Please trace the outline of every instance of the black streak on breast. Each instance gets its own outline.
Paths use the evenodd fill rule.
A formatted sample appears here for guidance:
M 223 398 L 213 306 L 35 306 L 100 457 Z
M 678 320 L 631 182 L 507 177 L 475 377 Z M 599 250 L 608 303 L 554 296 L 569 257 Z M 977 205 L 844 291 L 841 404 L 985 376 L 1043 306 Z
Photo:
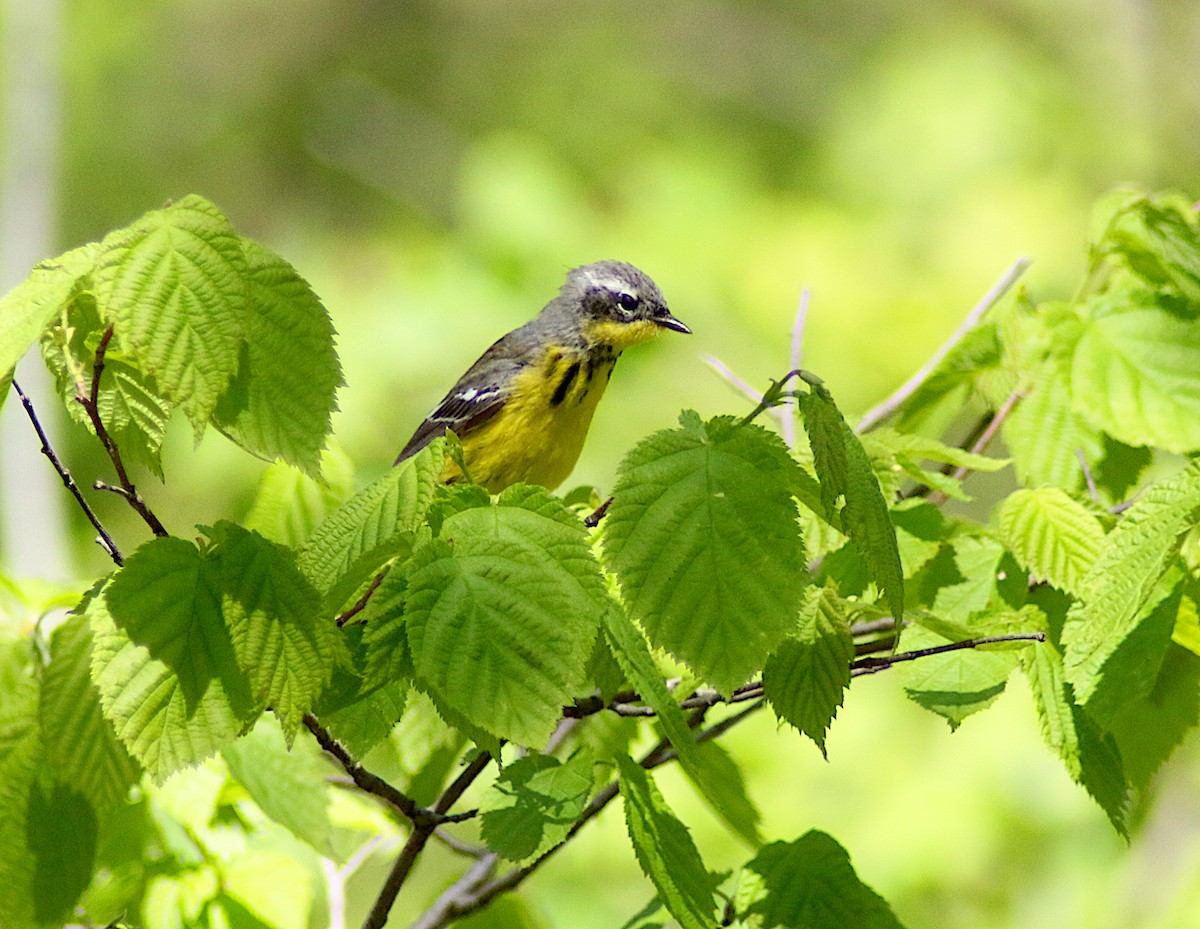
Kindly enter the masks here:
M 552 395 L 551 402 L 551 406 L 558 406 L 563 402 L 571 386 L 578 374 L 580 369 L 580 362 L 575 362 L 568 369 Z

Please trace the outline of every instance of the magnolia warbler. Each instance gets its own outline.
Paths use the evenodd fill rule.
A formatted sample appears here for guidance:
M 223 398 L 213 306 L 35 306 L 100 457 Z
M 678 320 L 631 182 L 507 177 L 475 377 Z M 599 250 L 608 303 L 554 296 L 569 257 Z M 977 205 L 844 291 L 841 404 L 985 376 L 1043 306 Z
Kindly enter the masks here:
M 495 494 L 512 483 L 527 482 L 554 489 L 567 477 L 577 461 L 596 407 L 623 349 L 654 338 L 662 328 L 688 334 L 692 331 L 670 313 L 658 286 L 641 270 L 620 261 L 603 261 L 571 269 L 559 293 L 533 320 L 499 339 L 472 365 L 422 423 L 397 457 L 397 465 L 451 429 L 460 440 L 466 476 Z M 459 464 L 448 458 L 441 478 L 448 483 L 465 479 Z

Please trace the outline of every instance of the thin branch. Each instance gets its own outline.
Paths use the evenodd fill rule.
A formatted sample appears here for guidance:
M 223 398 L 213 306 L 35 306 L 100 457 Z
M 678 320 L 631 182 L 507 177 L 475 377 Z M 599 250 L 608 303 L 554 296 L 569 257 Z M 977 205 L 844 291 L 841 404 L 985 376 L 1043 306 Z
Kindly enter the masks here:
M 1088 464 L 1085 452 L 1082 448 L 1076 448 L 1075 453 L 1080 464 L 1091 499 L 1096 503 L 1099 503 L 1098 490 L 1091 470 Z
M 851 676 L 871 674 L 887 669 L 898 663 L 964 649 L 972 649 L 982 646 L 1006 642 L 1027 641 L 1045 642 L 1046 633 L 1038 632 L 1001 635 L 977 638 L 886 656 L 868 656 L 857 659 L 852 664 Z
M 123 557 L 112 538 L 84 497 L 81 490 L 66 467 L 61 462 L 52 447 L 30 399 L 14 379 L 12 385 L 41 443 L 41 451 L 48 459 L 59 476 L 67 490 L 71 493 L 87 518 L 99 534 L 98 543 L 118 567 L 124 565 Z
M 804 333 L 811 294 L 807 288 L 802 290 L 792 328 L 789 355 L 789 370 L 797 370 L 801 365 Z M 795 420 L 799 400 L 794 396 L 791 400 L 792 414 L 781 417 L 782 434 L 788 448 L 793 448 L 796 442 L 795 429 Z
M 410 820 L 415 820 L 424 810 L 413 800 L 386 781 L 362 767 L 350 754 L 312 714 L 306 714 L 303 721 L 307 729 L 313 734 L 321 748 L 338 762 L 359 789 L 383 800 Z
M 994 438 L 1004 422 L 1024 396 L 1024 390 L 1016 389 L 1009 395 L 968 450 L 973 454 L 982 454 Z M 934 505 L 940 505 L 948 501 L 948 495 L 943 491 L 932 491 L 926 499 L 930 503 Z M 956 480 L 961 481 L 970 473 L 970 468 L 963 465 L 954 471 L 951 476 Z
M 896 412 L 920 387 L 949 353 L 978 323 L 980 319 L 1008 293 L 1030 265 L 1029 259 L 1023 257 L 1018 259 L 980 300 L 950 337 L 921 368 L 890 396 L 862 417 L 855 431 L 861 433 L 871 430 Z
M 169 534 L 138 492 L 129 477 L 118 448 L 102 421 L 99 410 L 99 397 L 100 381 L 105 365 L 106 353 L 115 329 L 110 325 L 102 336 L 95 353 L 89 394 L 85 397 L 80 391 L 75 398 L 85 409 L 94 430 L 115 468 L 121 488 L 120 495 L 124 497 L 157 537 L 165 537 Z M 117 490 L 109 485 L 102 485 L 101 489 Z
M 489 764 L 492 756 L 481 750 L 437 800 L 427 816 L 414 818 L 412 830 L 373 905 L 363 925 L 363 929 L 383 929 L 395 900 L 411 872 L 415 862 L 439 823 L 462 817 L 450 817 L 446 815 L 466 790 Z M 480 868 L 488 858 L 484 857 L 472 869 Z
M 336 625 L 341 627 L 366 607 L 372 596 L 381 584 L 388 572 L 386 568 L 377 573 L 367 589 L 358 601 L 335 619 Z

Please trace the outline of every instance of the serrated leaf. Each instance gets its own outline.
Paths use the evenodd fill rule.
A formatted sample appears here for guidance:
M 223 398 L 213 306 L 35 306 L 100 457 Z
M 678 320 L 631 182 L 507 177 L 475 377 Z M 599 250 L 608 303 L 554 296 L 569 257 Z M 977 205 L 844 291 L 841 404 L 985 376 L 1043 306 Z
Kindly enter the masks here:
M 40 748 L 37 730 L 31 714 L 28 725 L 22 735 L 9 741 L 0 760 L 0 848 L 7 850 L 0 858 L 0 905 L 5 918 L 14 926 L 35 926 L 34 886 L 37 879 L 38 861 L 29 849 L 28 836 L 29 804 L 40 761 Z
M 627 827 L 640 867 L 654 885 L 667 909 L 683 929 L 716 929 L 713 881 L 702 861 L 688 830 L 671 812 L 648 773 L 626 756 L 618 756 L 618 765 Z
M 159 781 L 180 768 L 199 762 L 233 740 L 258 711 L 247 680 L 238 665 L 230 637 L 221 614 L 220 580 L 215 563 L 204 559 L 193 544 L 177 538 L 157 538 L 132 554 L 101 595 L 91 599 L 84 608 L 94 635 L 92 670 L 105 714 L 126 746 L 152 777 Z
M 953 731 L 969 716 L 986 708 L 1004 691 L 1008 677 L 1017 665 L 1018 655 L 1014 650 L 960 649 L 906 662 L 898 668 L 907 694 L 914 702 L 946 719 Z M 940 646 L 962 639 L 958 635 L 950 637 L 915 623 L 902 631 L 898 651 L 905 652 Z
M 202 198 L 190 195 L 165 208 L 148 213 L 130 226 L 110 234 L 102 244 L 103 252 L 94 275 L 96 295 L 102 318 L 114 324 L 114 340 L 125 355 L 136 358 L 140 368 L 154 377 L 164 396 L 184 410 L 198 438 L 238 367 L 240 347 L 243 339 L 246 298 L 246 264 L 240 239 L 217 208 Z
M 1200 319 L 1185 320 L 1157 308 L 1150 307 L 1100 315 L 1090 320 L 1075 350 L 1071 378 L 1071 390 L 1076 410 L 1117 439 L 1131 445 L 1153 445 L 1179 454 L 1200 448 Z
M 140 776 L 140 768 L 117 737 L 112 725 L 102 714 L 99 694 L 90 676 L 92 633 L 84 616 L 75 616 L 56 629 L 51 640 L 51 661 L 44 674 L 39 712 L 46 765 L 60 782 L 70 785 L 90 802 L 99 817 L 103 817 L 121 803 Z
M 258 487 L 253 505 L 245 521 L 246 528 L 260 533 L 269 540 L 298 549 L 309 537 L 320 523 L 353 495 L 354 471 L 352 461 L 338 448 L 327 448 L 322 456 L 321 481 L 315 480 L 294 467 L 283 462 L 276 462 L 264 471 Z
M 763 676 L 764 694 L 778 716 L 812 739 L 825 756 L 825 735 L 843 700 L 844 692 L 850 681 L 850 665 L 855 653 L 853 635 L 830 590 L 826 588 L 815 593 L 801 613 L 797 635 L 785 640 L 767 662 Z
M 899 454 L 914 460 L 927 460 L 964 468 L 979 472 L 994 472 L 1002 469 L 1010 463 L 1010 459 L 990 457 L 946 444 L 923 435 L 912 433 L 903 433 L 887 427 L 878 427 L 863 437 L 863 444 L 872 447 L 877 445 L 894 454 Z
M 1200 464 L 1193 463 L 1177 474 L 1148 488 L 1109 535 L 1083 582 L 1083 596 L 1070 611 L 1062 634 L 1066 679 L 1073 685 L 1078 701 L 1086 704 L 1098 687 L 1105 662 L 1136 627 L 1142 609 L 1179 548 L 1183 533 L 1195 523 L 1200 504 Z
M 904 579 L 895 534 L 887 504 L 869 458 L 856 435 L 843 422 L 843 437 L 845 441 L 848 473 L 845 491 L 844 529 L 854 542 L 869 568 L 875 581 L 882 589 L 897 624 L 902 620 L 904 607 Z
M 437 699 L 475 725 L 498 736 L 525 745 L 542 744 L 561 716 L 561 707 L 575 697 L 584 682 L 586 664 L 609 598 L 579 517 L 546 492 L 523 484 L 506 489 L 495 503 L 454 512 L 443 520 L 440 538 L 419 547 L 413 556 L 406 598 L 406 626 L 417 678 Z
M 249 679 L 255 701 L 270 707 L 279 719 L 289 743 L 329 681 L 335 664 L 348 660 L 338 627 L 321 609 L 321 597 L 296 567 L 292 553 L 259 535 L 223 520 L 216 526 L 212 537 L 218 542 L 210 556 L 218 563 L 222 613 L 227 623 L 237 661 Z
M 814 389 L 798 398 L 797 408 L 802 417 L 812 452 L 814 465 L 821 489 L 821 500 L 826 516 L 832 518 L 838 497 L 844 494 L 849 479 L 846 446 L 843 436 L 843 417 L 829 396 Z
M 318 526 L 297 553 L 297 566 L 324 596 L 327 611 L 334 612 L 386 561 L 407 549 L 410 535 L 419 525 L 431 503 L 440 477 L 444 455 L 442 441 L 434 441 L 428 449 L 395 467 L 351 498 Z
M 1200 304 L 1200 233 L 1197 229 L 1194 206 L 1186 198 L 1158 196 L 1152 198 L 1138 195 L 1128 199 L 1111 219 L 1098 249 L 1119 257 L 1138 277 L 1159 289 L 1167 296 L 1180 297 L 1194 305 Z
M 606 519 L 603 549 L 607 562 L 617 576 L 626 602 L 654 645 L 673 653 L 721 691 L 729 692 L 761 668 L 770 652 L 793 626 L 805 580 L 802 544 L 795 505 L 789 491 L 792 474 L 799 468 L 778 437 L 753 424 L 735 429 L 731 417 L 708 422 L 702 435 L 683 429 L 663 431 L 644 440 L 625 458 Z
M 1046 581 L 1077 597 L 1082 595 L 1083 579 L 1095 561 L 1103 544 L 1105 533 L 1098 519 L 1087 509 L 1058 488 L 1047 487 L 1034 490 L 1018 489 L 1001 504 L 998 516 L 1000 538 L 1035 581 Z
M 1004 442 L 1012 454 L 1017 477 L 1023 485 L 1035 487 L 1048 485 L 1074 492 L 1084 485 L 1084 469 L 1079 457 L 1081 451 L 1089 468 L 1096 468 L 1103 448 L 1098 432 L 1073 410 L 1068 375 L 1057 360 L 1050 360 L 1033 376 L 1033 385 L 1021 402 L 1014 407 L 1002 426 Z
M 660 727 L 678 755 L 681 767 L 708 804 L 735 832 L 753 844 L 757 843 L 757 829 L 744 833 L 745 823 L 738 810 L 729 807 L 729 799 L 721 787 L 710 781 L 710 771 L 701 758 L 692 730 L 688 726 L 681 709 L 668 690 L 662 676 L 655 663 L 646 640 L 618 604 L 613 603 L 604 615 L 604 631 L 614 657 L 639 697 L 654 710 Z
M 954 538 L 928 565 L 932 570 L 927 580 L 938 585 L 936 592 L 927 591 L 927 600 L 932 600 L 931 612 L 944 618 L 962 623 L 968 622 L 973 614 L 986 608 L 998 591 L 999 566 L 1004 554 L 1003 546 L 991 538 L 965 535 Z M 939 563 L 948 557 L 952 559 L 951 573 L 947 574 Z
M 1085 711 L 1075 704 L 1072 687 L 1065 679 L 1062 656 L 1051 641 L 1033 643 L 1019 652 L 1019 660 L 1031 687 L 1044 740 L 1059 755 L 1071 777 L 1087 791 L 1106 813 L 1115 830 L 1123 836 L 1128 836 L 1126 819 L 1128 800 L 1128 788 L 1119 750 L 1112 736 L 1101 732 Z
M 257 243 L 243 241 L 247 279 L 244 350 L 235 376 L 216 407 L 215 418 L 217 425 L 247 451 L 269 460 L 279 458 L 313 477 L 319 476 L 320 454 L 330 429 L 330 415 L 336 408 L 335 393 L 344 381 L 334 346 L 334 330 L 325 308 L 304 279 L 285 260 Z
M 250 732 L 222 750 L 222 754 L 233 775 L 263 812 L 327 858 L 337 858 L 334 843 L 334 829 L 329 812 L 331 797 L 327 778 L 329 769 L 324 760 L 300 749 L 300 744 L 290 749 L 280 728 L 268 717 L 264 717 Z
M 884 900 L 858 878 L 845 850 L 829 835 L 813 830 L 792 843 L 775 842 L 763 848 L 746 866 L 739 883 L 737 914 L 747 925 L 787 929 L 902 929 L 902 925 Z
M 362 676 L 366 686 L 377 686 L 411 679 L 414 672 L 413 661 L 405 625 L 405 602 L 408 591 L 408 577 L 403 567 L 398 565 L 386 575 L 363 612 L 364 633 L 363 640 L 366 661 Z
M 590 757 L 580 753 L 564 763 L 542 754 L 533 753 L 506 766 L 480 802 L 481 818 L 481 834 L 488 847 L 510 861 L 521 863 L 535 859 L 565 839 L 574 822 L 587 805 L 593 782 L 593 763 Z
M 98 251 L 98 245 L 89 244 L 68 252 L 62 256 L 39 263 L 26 279 L 0 299 L 0 376 L 10 377 L 18 361 L 56 317 L 61 314 L 75 295 L 81 278 L 91 270 L 92 261 Z

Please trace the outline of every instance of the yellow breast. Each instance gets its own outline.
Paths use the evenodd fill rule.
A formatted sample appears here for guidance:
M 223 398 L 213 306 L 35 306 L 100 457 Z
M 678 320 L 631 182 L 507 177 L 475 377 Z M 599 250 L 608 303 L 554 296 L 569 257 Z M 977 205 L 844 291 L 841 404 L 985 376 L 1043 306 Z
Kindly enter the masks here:
M 607 385 L 619 351 L 608 346 L 589 351 L 557 349 L 549 350 L 541 362 L 522 371 L 513 382 L 513 391 L 500 413 L 461 437 L 465 463 L 472 479 L 494 493 L 516 482 L 539 484 L 553 490 L 568 476 L 577 461 L 597 404 Z M 442 479 L 452 481 L 463 477 L 457 465 L 448 460 Z

